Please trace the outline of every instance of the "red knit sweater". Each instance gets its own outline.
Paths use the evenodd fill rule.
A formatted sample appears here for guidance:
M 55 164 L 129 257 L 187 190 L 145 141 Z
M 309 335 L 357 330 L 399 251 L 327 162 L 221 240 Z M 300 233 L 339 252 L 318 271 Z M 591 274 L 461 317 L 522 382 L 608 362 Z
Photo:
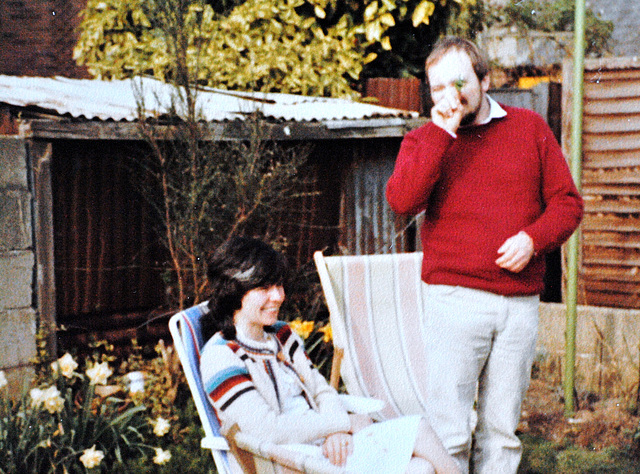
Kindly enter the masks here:
M 403 140 L 394 171 L 387 184 L 386 194 L 393 211 L 402 214 L 416 214 L 426 209 L 425 220 L 421 233 L 424 255 L 422 271 L 422 279 L 429 284 L 444 284 L 479 289 L 503 295 L 533 295 L 543 291 L 544 253 L 562 244 L 578 226 L 583 213 L 583 202 L 574 184 L 561 150 L 550 129 L 539 115 L 529 110 L 503 106 L 508 116 L 491 120 L 488 124 L 458 129 L 456 139 L 442 129 L 430 123 L 408 133 Z M 498 247 L 522 229 L 533 239 L 536 254 L 521 273 L 512 273 L 495 265 Z

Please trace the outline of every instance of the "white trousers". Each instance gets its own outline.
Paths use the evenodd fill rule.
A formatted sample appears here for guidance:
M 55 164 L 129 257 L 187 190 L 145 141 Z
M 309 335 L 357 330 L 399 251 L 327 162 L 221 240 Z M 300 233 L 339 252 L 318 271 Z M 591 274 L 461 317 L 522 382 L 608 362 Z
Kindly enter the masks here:
M 425 306 L 425 337 L 427 344 L 427 400 L 429 421 L 447 449 L 459 462 L 464 471 L 468 473 L 473 431 L 475 427 L 475 442 L 473 450 L 473 472 L 479 474 L 516 474 L 522 452 L 521 444 L 515 433 L 521 415 L 521 404 L 529 384 L 537 337 L 539 296 L 507 297 L 483 291 L 443 285 L 426 285 Z M 477 420 L 472 411 L 477 398 Z

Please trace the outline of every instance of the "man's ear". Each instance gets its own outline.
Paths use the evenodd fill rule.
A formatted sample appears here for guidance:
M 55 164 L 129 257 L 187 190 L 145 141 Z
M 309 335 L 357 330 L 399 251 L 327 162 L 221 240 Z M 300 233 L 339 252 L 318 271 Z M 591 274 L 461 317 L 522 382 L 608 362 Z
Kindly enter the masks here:
M 489 74 L 486 74 L 484 78 L 482 79 L 481 84 L 482 91 L 486 93 L 489 89 L 490 87 L 490 83 L 491 83 Z

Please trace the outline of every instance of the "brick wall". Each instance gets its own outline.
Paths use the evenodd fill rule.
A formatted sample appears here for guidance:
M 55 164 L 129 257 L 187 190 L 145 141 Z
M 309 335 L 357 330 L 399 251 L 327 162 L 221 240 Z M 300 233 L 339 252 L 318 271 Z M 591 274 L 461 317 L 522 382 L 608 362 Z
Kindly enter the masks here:
M 36 76 L 53 76 L 58 75 L 76 78 L 88 77 L 85 68 L 77 67 L 71 55 L 78 36 L 77 30 L 80 20 L 78 14 L 86 4 L 86 0 L 0 0 L 0 74 Z

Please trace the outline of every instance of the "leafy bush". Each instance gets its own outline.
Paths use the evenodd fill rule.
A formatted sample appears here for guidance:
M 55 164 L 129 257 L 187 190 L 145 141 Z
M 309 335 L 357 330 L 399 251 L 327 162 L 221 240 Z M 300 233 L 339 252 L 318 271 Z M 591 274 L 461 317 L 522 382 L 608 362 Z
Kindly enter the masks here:
M 109 78 L 131 77 L 142 73 L 168 80 L 176 80 L 176 55 L 181 56 L 198 83 L 227 89 L 295 93 L 306 95 L 341 97 L 358 97 L 354 87 L 366 67 L 370 66 L 367 77 L 379 75 L 398 77 L 423 73 L 425 58 L 432 45 L 450 22 L 457 25 L 456 33 L 470 34 L 482 28 L 478 21 L 482 0 L 362 0 L 240 0 L 218 1 L 190 0 L 89 0 L 84 11 L 79 40 L 74 51 L 74 58 L 96 77 Z

